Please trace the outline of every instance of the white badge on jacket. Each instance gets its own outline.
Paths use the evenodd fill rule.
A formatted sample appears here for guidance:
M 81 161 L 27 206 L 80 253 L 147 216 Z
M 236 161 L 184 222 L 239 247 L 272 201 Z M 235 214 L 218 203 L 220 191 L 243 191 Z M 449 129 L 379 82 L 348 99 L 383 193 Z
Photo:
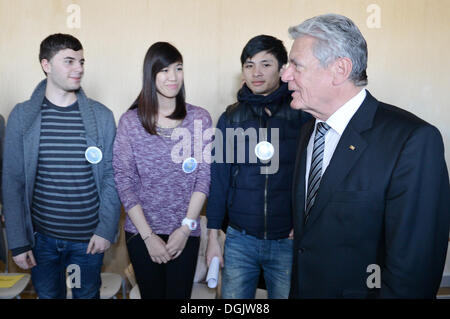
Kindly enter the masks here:
M 255 153 L 257 157 L 261 160 L 270 160 L 273 156 L 275 151 L 273 145 L 269 142 L 265 141 L 261 141 L 263 142 L 258 143 L 255 148 Z
M 102 152 L 98 147 L 92 146 L 88 148 L 87 148 L 85 153 L 85 157 L 88 162 L 92 164 L 97 164 L 101 162 L 102 158 Z

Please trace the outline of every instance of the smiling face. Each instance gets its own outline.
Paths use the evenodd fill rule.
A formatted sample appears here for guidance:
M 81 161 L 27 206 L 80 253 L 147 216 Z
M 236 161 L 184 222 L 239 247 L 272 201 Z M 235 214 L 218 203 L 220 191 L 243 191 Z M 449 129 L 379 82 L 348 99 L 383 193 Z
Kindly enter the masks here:
M 274 55 L 265 51 L 261 51 L 245 61 L 242 70 L 242 74 L 245 82 L 248 87 L 254 94 L 261 95 L 267 95 L 277 90 L 280 84 L 280 73 L 277 59 Z
M 65 92 L 72 92 L 78 90 L 81 85 L 81 80 L 84 73 L 84 59 L 83 50 L 75 51 L 71 49 L 64 49 L 55 54 L 49 61 L 45 59 L 41 60 L 41 65 L 47 76 L 49 86 Z
M 175 98 L 179 92 L 183 84 L 184 77 L 183 68 L 183 64 L 180 62 L 176 62 L 171 64 L 167 67 L 162 69 L 161 71 L 156 74 L 156 87 L 158 96 L 166 98 Z
M 313 53 L 313 47 L 316 40 L 313 37 L 306 36 L 295 39 L 289 55 L 289 65 L 282 75 L 282 80 L 288 83 L 289 90 L 294 91 L 292 95 L 293 99 L 290 106 L 295 109 L 301 109 L 311 114 L 317 118 L 322 118 L 324 114 L 329 114 L 330 102 L 334 95 L 333 88 L 333 65 L 331 64 L 327 67 L 323 67 Z

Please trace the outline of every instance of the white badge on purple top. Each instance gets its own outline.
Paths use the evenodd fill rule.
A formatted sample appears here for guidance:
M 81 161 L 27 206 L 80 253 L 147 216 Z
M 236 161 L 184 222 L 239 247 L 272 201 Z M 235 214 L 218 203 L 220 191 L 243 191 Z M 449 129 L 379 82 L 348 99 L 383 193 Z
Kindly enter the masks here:
M 266 141 L 261 141 L 263 142 L 258 143 L 255 148 L 255 153 L 257 157 L 261 160 L 269 160 L 273 157 L 274 153 L 274 148 L 272 144 Z
M 85 153 L 85 157 L 88 162 L 92 164 L 97 164 L 101 162 L 102 158 L 102 152 L 98 147 L 92 146 L 88 148 L 87 149 Z
M 197 167 L 197 162 L 195 158 L 191 157 L 186 159 L 185 159 L 182 165 L 182 168 L 184 172 L 188 174 L 194 172 Z

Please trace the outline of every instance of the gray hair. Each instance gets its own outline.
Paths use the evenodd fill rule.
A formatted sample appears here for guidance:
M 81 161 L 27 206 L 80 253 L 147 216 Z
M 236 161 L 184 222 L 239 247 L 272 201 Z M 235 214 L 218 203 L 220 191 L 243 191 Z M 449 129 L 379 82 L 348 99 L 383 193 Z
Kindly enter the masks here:
M 364 86 L 368 83 L 366 71 L 368 54 L 366 41 L 358 28 L 353 21 L 344 16 L 336 14 L 327 14 L 325 15 L 317 16 L 309 19 L 298 25 L 289 28 L 289 32 L 293 39 L 305 36 L 310 36 L 316 39 L 313 49 L 313 54 L 320 62 L 323 67 L 327 67 L 330 63 L 340 57 L 346 57 L 351 59 L 353 66 L 350 78 L 356 86 Z

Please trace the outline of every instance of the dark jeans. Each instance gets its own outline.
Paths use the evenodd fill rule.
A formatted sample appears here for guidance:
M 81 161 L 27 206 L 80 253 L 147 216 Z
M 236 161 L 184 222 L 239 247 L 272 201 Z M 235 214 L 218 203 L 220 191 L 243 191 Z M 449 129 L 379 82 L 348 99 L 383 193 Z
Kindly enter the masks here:
M 100 276 L 103 259 L 104 254 L 86 254 L 88 243 L 63 240 L 36 233 L 36 240 L 33 252 L 37 265 L 33 267 L 31 273 L 33 285 L 40 299 L 66 299 L 67 284 L 73 285 L 72 294 L 74 299 L 100 299 L 101 276 Z M 74 265 L 79 271 L 79 288 L 77 288 L 76 281 L 68 283 L 66 279 L 66 270 L 69 265 L 69 276 L 75 276 Z
M 199 237 L 194 237 L 190 236 L 183 251 L 178 258 L 170 261 L 166 264 L 159 264 L 152 262 L 145 244 L 140 235 L 125 232 L 129 257 L 132 264 L 142 299 L 190 299 L 200 243 Z M 158 235 L 167 243 L 169 235 Z

